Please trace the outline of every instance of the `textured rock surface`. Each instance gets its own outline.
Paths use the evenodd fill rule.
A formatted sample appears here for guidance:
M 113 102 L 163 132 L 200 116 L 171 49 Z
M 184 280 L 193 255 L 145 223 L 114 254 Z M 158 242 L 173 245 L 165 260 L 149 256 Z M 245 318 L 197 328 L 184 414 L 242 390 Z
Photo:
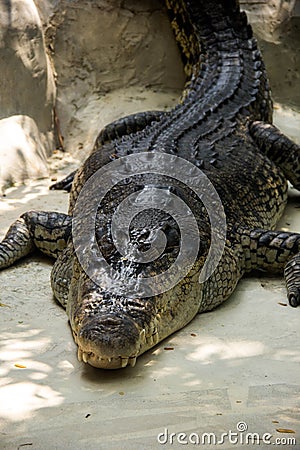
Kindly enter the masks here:
M 32 178 L 40 178 L 48 176 L 47 163 L 47 157 L 41 134 L 34 120 L 26 115 L 16 115 L 0 120 L 1 159 L 0 174 L 0 185 L 12 184 L 14 180 L 23 181 Z
M 254 25 L 255 30 L 264 38 L 272 42 L 282 28 L 297 12 L 297 0 L 258 0 L 240 0 L 240 3 L 247 12 L 250 20 Z
M 45 158 L 40 159 L 40 153 L 50 154 L 53 148 L 53 108 L 55 97 L 55 87 L 50 64 L 45 52 L 44 38 L 40 19 L 33 0 L 15 0 L 7 1 L 1 0 L 0 5 L 0 96 L 1 100 L 0 113 L 0 119 L 8 118 L 17 115 L 23 115 L 31 118 L 30 128 L 35 130 L 34 134 L 37 145 L 35 149 L 33 140 L 28 144 L 31 148 L 29 161 L 26 156 L 27 152 L 22 145 L 19 153 L 14 150 L 9 154 L 9 149 L 18 149 L 20 133 L 9 135 L 9 144 L 7 141 L 8 131 L 3 129 L 5 122 L 11 126 L 12 121 L 3 122 L 1 126 L 0 142 L 1 162 L 1 174 L 0 185 L 15 181 L 23 181 L 27 176 L 38 177 L 46 170 L 46 163 Z M 23 122 L 27 128 L 28 122 L 26 118 Z M 22 139 L 26 136 L 27 129 L 24 129 L 24 135 Z M 19 128 L 22 121 L 17 121 Z M 29 172 L 27 164 L 31 165 Z M 14 170 L 17 164 L 19 170 Z
M 258 38 L 260 47 L 263 52 L 265 61 L 267 68 L 274 99 L 281 104 L 290 106 L 299 111 L 300 103 L 300 96 L 299 83 L 300 75 L 299 71 L 300 59 L 300 0 L 258 0 L 241 0 L 241 4 L 247 12 L 255 33 Z

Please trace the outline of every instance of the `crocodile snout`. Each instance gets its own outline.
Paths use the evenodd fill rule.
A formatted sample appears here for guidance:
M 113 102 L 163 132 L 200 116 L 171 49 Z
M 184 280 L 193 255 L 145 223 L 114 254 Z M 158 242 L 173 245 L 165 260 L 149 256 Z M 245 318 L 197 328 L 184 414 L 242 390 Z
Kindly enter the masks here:
M 123 315 L 111 314 L 101 314 L 89 317 L 83 322 L 75 339 L 78 346 L 78 358 L 86 362 L 95 367 L 112 369 L 123 368 L 129 365 L 134 366 L 141 346 L 140 332 L 137 326 L 133 320 L 125 314 Z

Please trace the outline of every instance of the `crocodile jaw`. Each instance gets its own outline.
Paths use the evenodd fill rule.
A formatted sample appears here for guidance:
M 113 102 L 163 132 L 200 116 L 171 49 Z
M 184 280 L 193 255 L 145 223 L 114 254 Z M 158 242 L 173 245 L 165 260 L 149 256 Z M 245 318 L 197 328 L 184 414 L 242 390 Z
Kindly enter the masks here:
M 74 339 L 78 347 L 77 353 L 79 361 L 87 363 L 93 367 L 105 369 L 120 369 L 129 366 L 134 367 L 139 356 L 179 329 L 183 327 L 192 320 L 197 313 L 199 308 L 199 295 L 188 295 L 184 298 L 179 285 L 175 288 L 155 298 L 154 304 L 156 304 L 155 312 L 148 309 L 148 313 L 151 313 L 150 320 L 143 320 L 143 327 L 140 326 L 142 320 L 128 320 L 128 315 L 122 316 L 122 322 L 120 316 L 116 322 L 115 327 L 110 326 L 110 320 L 113 324 L 113 319 L 108 320 L 106 312 L 102 317 L 93 317 L 90 322 L 85 322 L 85 327 L 71 320 L 71 325 Z M 86 328 L 90 328 L 90 333 L 87 340 Z M 107 325 L 101 328 L 101 323 Z M 101 332 L 98 336 L 97 328 Z
M 199 282 L 199 260 L 187 277 L 183 278 L 178 284 L 169 290 L 156 296 L 144 298 L 128 298 L 113 295 L 96 285 L 82 271 L 78 276 L 74 276 L 71 282 L 67 307 L 67 312 L 75 341 L 78 347 L 78 359 L 97 368 L 110 369 L 117 369 L 135 365 L 137 357 L 153 347 L 161 341 L 183 327 L 193 319 L 199 310 L 203 292 L 203 286 Z
M 146 338 L 145 329 L 142 329 L 140 333 L 140 339 L 139 344 L 140 348 L 138 352 L 129 356 L 124 354 L 125 355 L 113 356 L 107 356 L 99 352 L 99 350 L 94 352 L 90 350 L 90 347 L 84 346 L 82 342 L 81 343 L 74 331 L 73 332 L 74 341 L 75 341 L 78 347 L 77 350 L 77 356 L 79 361 L 86 363 L 96 368 L 107 369 L 119 369 L 124 368 L 128 366 L 134 367 L 136 365 L 137 357 L 139 356 L 147 350 L 155 345 L 160 341 L 158 332 Z
M 147 334 L 145 328 L 142 328 L 139 333 L 133 349 L 120 348 L 116 347 L 112 344 L 110 348 L 100 347 L 98 342 L 96 344 L 91 335 L 91 340 L 82 339 L 82 332 L 77 333 L 72 329 L 74 340 L 78 347 L 77 351 L 78 361 L 87 363 L 93 367 L 105 369 L 120 369 L 129 366 L 134 367 L 138 356 L 154 346 L 165 337 L 157 330 L 161 319 L 158 313 L 153 320 L 151 325 L 148 329 L 148 333 Z M 110 340 L 109 335 L 107 332 L 107 340 Z
M 124 368 L 129 365 L 129 366 L 134 367 L 136 363 L 137 356 L 125 357 L 120 356 L 116 357 L 108 357 L 89 351 L 84 351 L 79 343 L 77 353 L 79 362 L 84 362 L 96 368 L 107 369 L 117 369 Z M 74 339 L 76 343 L 76 339 L 74 335 Z

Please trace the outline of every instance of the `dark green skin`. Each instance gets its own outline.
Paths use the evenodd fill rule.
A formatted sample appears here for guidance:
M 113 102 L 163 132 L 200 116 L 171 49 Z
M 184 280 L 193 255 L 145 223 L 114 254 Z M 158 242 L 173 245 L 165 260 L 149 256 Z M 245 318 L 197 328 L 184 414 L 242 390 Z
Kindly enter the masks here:
M 79 349 L 79 358 L 96 367 L 117 368 L 135 364 L 136 357 L 190 321 L 199 312 L 211 310 L 227 299 L 244 273 L 253 269 L 262 269 L 274 272 L 285 270 L 289 300 L 292 306 L 300 304 L 298 263 L 300 238 L 298 234 L 272 231 L 282 214 L 287 200 L 287 178 L 296 188 L 300 187 L 299 147 L 278 131 L 272 124 L 272 105 L 265 67 L 245 15 L 241 13 L 236 1 L 170 1 L 167 4 L 175 34 L 182 52 L 187 71 L 190 75 L 181 103 L 168 113 L 144 113 L 115 122 L 99 135 L 92 153 L 76 174 L 71 189 L 69 216 L 40 213 L 24 215 L 8 234 L 0 247 L 0 260 L 3 268 L 36 247 L 53 256 L 59 256 L 52 271 L 52 285 L 55 296 L 67 310 L 75 340 Z M 97 243 L 104 248 L 108 259 L 122 269 L 128 263 L 116 259 L 110 234 L 104 226 L 116 208 L 120 198 L 128 195 L 139 185 L 172 186 L 181 197 L 190 204 L 197 221 L 202 244 L 196 263 L 188 275 L 170 291 L 151 297 L 133 299 L 107 293 L 104 288 L 95 284 L 83 270 L 74 251 L 71 236 L 71 218 L 79 195 L 86 182 L 95 172 L 115 159 L 140 152 L 162 152 L 184 158 L 199 168 L 208 176 L 218 193 L 226 213 L 227 237 L 222 259 L 212 276 L 203 284 L 196 283 L 210 246 L 210 224 L 203 205 L 192 196 L 188 189 L 176 181 L 151 175 L 136 178 L 135 182 L 117 187 L 97 216 Z M 160 217 L 145 212 L 132 224 L 135 234 Z M 171 218 L 163 218 L 169 237 L 169 245 L 176 250 L 176 226 Z M 14 250 L 8 239 L 13 241 L 16 234 L 23 237 L 25 251 Z M 158 272 L 172 261 L 172 251 L 170 256 L 153 264 L 150 271 Z M 54 248 L 59 236 L 52 232 L 59 220 L 60 249 Z M 137 265 L 132 268 L 133 276 L 142 269 Z M 51 240 L 53 245 L 49 251 L 47 243 Z M 85 213 L 91 213 L 88 202 Z M 150 269 L 146 266 L 142 270 L 146 274 Z M 40 240 L 36 238 L 38 228 Z

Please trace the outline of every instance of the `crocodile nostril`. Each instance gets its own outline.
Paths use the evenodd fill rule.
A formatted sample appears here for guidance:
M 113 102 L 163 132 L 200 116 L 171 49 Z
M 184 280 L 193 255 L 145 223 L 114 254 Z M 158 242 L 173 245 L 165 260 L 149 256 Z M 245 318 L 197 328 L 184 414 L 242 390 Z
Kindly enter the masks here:
M 143 302 L 136 300 L 127 300 L 127 306 L 130 308 L 144 309 L 145 307 L 145 302 Z
M 121 355 L 129 356 L 136 355 L 140 347 L 140 331 L 133 320 L 129 317 L 125 315 L 115 317 L 110 315 L 98 315 L 83 322 L 78 334 L 77 342 L 86 353 L 91 352 L 100 357 L 118 357 Z
M 116 317 L 117 318 L 112 317 L 108 317 L 99 320 L 99 325 L 114 326 L 120 326 L 122 324 L 122 320 L 120 318 Z

